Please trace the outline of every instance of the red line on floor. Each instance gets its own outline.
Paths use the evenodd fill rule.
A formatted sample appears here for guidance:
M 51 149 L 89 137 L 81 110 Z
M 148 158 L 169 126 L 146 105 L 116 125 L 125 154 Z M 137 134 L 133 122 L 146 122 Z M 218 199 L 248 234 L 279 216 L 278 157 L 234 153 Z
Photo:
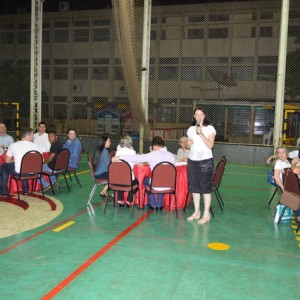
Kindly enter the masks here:
M 13 249 L 23 244 L 40 235 L 50 230 L 55 227 L 64 223 L 88 211 L 87 210 L 87 209 L 78 213 L 51 226 L 25 239 L 1 251 L 0 250 L 0 255 L 4 254 Z M 96 207 L 104 203 L 105 202 L 100 202 L 93 206 Z
M 63 289 L 78 276 L 103 255 L 111 248 L 115 245 L 123 238 L 129 233 L 146 219 L 151 212 L 151 211 L 146 213 L 132 224 L 128 227 L 111 241 L 102 248 L 79 267 L 72 273 L 62 281 L 49 292 L 40 299 L 45 300 L 51 299 L 56 295 Z

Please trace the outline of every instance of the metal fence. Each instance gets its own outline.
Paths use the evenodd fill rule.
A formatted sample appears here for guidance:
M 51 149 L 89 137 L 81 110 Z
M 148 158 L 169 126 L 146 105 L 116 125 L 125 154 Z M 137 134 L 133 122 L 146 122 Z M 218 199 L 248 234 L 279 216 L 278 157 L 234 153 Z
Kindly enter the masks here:
M 159 6 L 159 1 L 153 0 L 151 26 L 149 83 L 148 121 L 153 133 L 162 135 L 165 139 L 176 140 L 185 133 L 192 119 L 193 109 L 197 103 L 203 106 L 217 131 L 216 142 L 255 144 L 269 144 L 273 139 L 268 139 L 273 128 L 280 27 L 281 1 L 230 1 L 230 5 L 226 3 L 211 3 L 184 5 Z M 113 13 L 110 7 L 99 10 L 71 11 L 72 7 L 59 5 L 57 12 L 44 12 L 43 20 L 42 84 L 43 88 L 42 109 L 43 119 L 62 133 L 70 126 L 75 126 L 80 134 L 92 135 L 106 133 L 116 137 L 128 133 L 138 137 L 138 126 L 129 106 L 128 93 L 124 78 L 115 34 Z M 15 16 L 3 16 L 0 21 L 0 46 L 1 79 L 0 91 L 1 101 L 21 102 L 21 126 L 28 125 L 29 101 L 28 87 L 30 60 L 30 14 L 23 13 Z M 284 130 L 286 144 L 293 145 L 300 135 L 299 130 L 299 60 L 300 5 L 299 1 L 291 1 L 289 19 L 288 48 Z M 136 12 L 135 16 L 137 45 L 140 54 L 142 45 L 143 1 L 135 1 Z M 141 58 L 139 54 L 136 58 L 141 67 Z

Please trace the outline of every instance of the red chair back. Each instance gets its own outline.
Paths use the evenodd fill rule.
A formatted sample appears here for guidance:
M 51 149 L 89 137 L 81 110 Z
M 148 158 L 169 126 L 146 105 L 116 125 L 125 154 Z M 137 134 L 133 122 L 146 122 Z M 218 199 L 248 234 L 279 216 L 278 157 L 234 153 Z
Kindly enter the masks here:
M 62 173 L 66 172 L 68 168 L 70 156 L 70 153 L 68 149 L 62 149 L 57 155 L 56 161 L 55 163 L 54 172 L 57 173 L 57 172 Z
M 42 154 L 37 151 L 33 150 L 31 151 L 29 151 L 23 156 L 20 169 L 20 176 L 22 176 L 22 174 L 38 174 L 42 172 L 42 168 L 43 160 Z
M 166 187 L 170 189 L 176 190 L 176 181 L 177 171 L 175 166 L 169 162 L 164 161 L 160 163 L 155 166 L 152 172 L 151 181 L 151 189 L 156 188 L 161 188 Z M 162 191 L 162 193 L 166 193 L 166 191 Z

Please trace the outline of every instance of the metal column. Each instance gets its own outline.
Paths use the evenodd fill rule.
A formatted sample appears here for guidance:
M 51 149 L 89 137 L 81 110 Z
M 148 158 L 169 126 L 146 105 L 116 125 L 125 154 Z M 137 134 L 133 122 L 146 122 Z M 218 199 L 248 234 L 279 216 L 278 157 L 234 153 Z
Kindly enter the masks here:
M 42 74 L 41 70 L 42 44 L 42 26 L 43 4 L 44 0 L 32 0 L 31 26 L 31 60 L 30 83 L 30 127 L 35 129 L 41 120 L 41 82 Z

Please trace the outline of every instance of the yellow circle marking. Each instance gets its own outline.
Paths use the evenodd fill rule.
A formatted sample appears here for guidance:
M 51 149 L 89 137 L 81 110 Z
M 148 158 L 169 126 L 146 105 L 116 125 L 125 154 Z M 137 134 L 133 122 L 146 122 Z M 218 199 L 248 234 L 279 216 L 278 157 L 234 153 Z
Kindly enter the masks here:
M 229 245 L 222 243 L 210 243 L 208 244 L 208 248 L 209 248 L 213 250 L 218 250 L 222 251 L 227 250 L 231 247 Z

